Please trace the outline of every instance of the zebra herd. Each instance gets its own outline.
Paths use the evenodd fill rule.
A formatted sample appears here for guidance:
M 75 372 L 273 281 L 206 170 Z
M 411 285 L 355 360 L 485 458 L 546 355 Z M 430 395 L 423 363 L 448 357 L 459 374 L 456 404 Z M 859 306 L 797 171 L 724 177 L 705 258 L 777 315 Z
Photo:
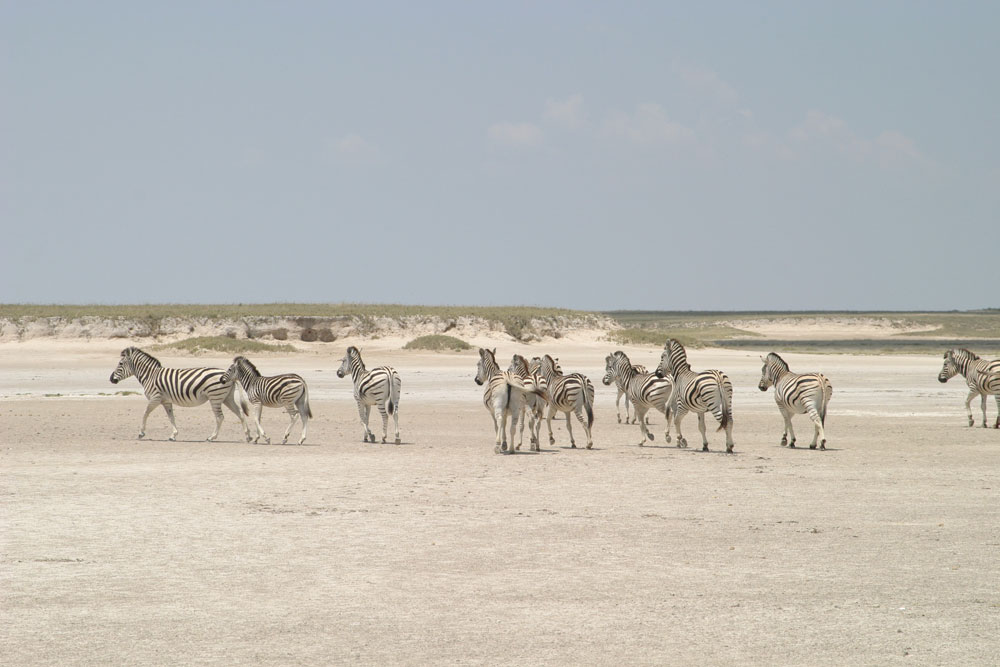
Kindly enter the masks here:
M 192 407 L 209 401 L 217 424 L 208 441 L 217 439 L 223 419 L 223 405 L 239 417 L 247 442 L 271 442 L 261 423 L 263 407 L 283 408 L 291 418 L 281 443 L 286 443 L 297 420 L 303 422 L 299 445 L 305 441 L 311 413 L 307 383 L 297 373 L 263 376 L 247 357 L 236 356 L 227 371 L 217 368 L 164 369 L 158 359 L 136 347 L 125 348 L 109 380 L 114 384 L 135 375 L 148 399 L 138 437 L 144 437 L 149 414 L 162 405 L 172 425 L 171 442 L 178 434 L 172 407 Z M 576 448 L 571 416 L 575 415 L 585 432 L 587 449 L 593 448 L 594 385 L 583 373 L 564 373 L 556 358 L 546 354 L 529 360 L 515 353 L 507 370 L 500 369 L 495 350 L 481 348 L 474 382 L 484 387 L 483 402 L 494 422 L 495 452 L 510 454 L 522 447 L 525 422 L 529 427 L 529 449 L 540 451 L 541 425 L 544 417 L 550 446 L 556 444 L 551 425 L 553 417 L 564 414 L 571 448 Z M 683 344 L 669 338 L 654 372 L 633 364 L 622 350 L 606 356 L 603 384 L 617 387 L 616 410 L 622 397 L 626 399 L 626 424 L 630 404 L 641 433 L 639 446 L 654 438 L 645 419 L 651 409 L 665 415 L 665 441 L 671 443 L 670 424 L 676 428 L 677 448 L 689 446 L 680 428 L 686 413 L 696 413 L 704 451 L 708 451 L 706 416 L 710 412 L 725 433 L 727 454 L 733 452 L 733 386 L 727 375 L 719 370 L 692 371 Z M 764 393 L 773 386 L 775 401 L 785 423 L 780 446 L 796 447 L 792 416 L 806 413 L 815 427 L 810 449 L 826 449 L 825 418 L 833 390 L 831 381 L 821 373 L 794 373 L 779 355 L 773 352 L 764 357 L 758 389 Z M 377 441 L 368 424 L 373 405 L 382 417 L 382 444 L 388 440 L 388 416 L 393 416 L 395 444 L 401 443 L 399 427 L 400 375 L 388 365 L 367 370 L 358 348 L 349 346 L 336 373 L 339 378 L 351 376 L 365 443 Z M 946 350 L 938 380 L 943 383 L 961 373 L 970 389 L 965 404 L 969 427 L 974 425 L 970 401 L 980 396 L 984 428 L 988 427 L 986 413 L 988 396 L 995 396 L 998 412 L 995 428 L 1000 429 L 1000 360 L 985 361 L 967 349 Z M 257 436 L 252 435 L 246 416 L 253 418 Z M 514 437 L 520 423 L 519 441 L 515 448 Z

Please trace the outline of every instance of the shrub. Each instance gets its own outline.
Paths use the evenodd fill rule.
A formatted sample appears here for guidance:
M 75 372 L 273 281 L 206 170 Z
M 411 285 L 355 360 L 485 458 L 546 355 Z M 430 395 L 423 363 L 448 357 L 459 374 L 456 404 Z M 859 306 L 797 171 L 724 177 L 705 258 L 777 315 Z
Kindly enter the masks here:
M 248 339 L 235 339 L 224 336 L 216 336 L 214 337 L 196 337 L 157 346 L 153 349 L 160 350 L 177 350 L 195 354 L 207 352 L 218 352 L 230 354 L 239 354 L 265 352 L 295 352 L 295 348 L 286 344 L 270 344 Z
M 437 334 L 422 336 L 408 342 L 403 349 L 414 350 L 453 351 L 461 351 L 468 350 L 472 348 L 470 344 L 456 337 L 445 335 Z

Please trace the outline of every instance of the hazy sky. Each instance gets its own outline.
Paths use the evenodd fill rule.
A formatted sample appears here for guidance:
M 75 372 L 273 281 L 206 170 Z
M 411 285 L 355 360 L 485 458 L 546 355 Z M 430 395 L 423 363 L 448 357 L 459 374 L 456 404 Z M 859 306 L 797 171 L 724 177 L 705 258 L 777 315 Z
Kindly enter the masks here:
M 926 2 L 639 3 L 529 2 L 7 2 L 0 2 L 0 302 L 380 302 L 442 304 L 531 304 L 593 309 L 943 309 L 1000 306 L 1000 38 L 1000 3 Z

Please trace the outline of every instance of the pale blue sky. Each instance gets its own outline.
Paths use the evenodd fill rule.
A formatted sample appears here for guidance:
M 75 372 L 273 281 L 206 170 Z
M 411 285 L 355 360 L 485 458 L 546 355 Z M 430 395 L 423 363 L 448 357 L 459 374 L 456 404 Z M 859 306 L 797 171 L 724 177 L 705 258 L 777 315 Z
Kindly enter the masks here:
M 0 302 L 244 302 L 283 301 L 549 305 L 593 309 L 943 309 L 997 306 L 1000 187 L 1000 3 L 925 2 L 635 3 L 530 2 L 476 3 L 233 2 L 0 2 Z

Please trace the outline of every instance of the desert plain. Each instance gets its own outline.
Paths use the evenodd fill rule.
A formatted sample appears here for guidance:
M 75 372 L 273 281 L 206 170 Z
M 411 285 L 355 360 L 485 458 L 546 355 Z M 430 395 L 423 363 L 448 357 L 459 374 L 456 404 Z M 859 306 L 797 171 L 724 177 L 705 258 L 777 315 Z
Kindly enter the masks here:
M 811 424 L 797 416 L 798 449 L 780 447 L 782 424 L 771 394 L 758 392 L 762 349 L 696 349 L 688 351 L 693 368 L 722 368 L 734 382 L 735 454 L 725 455 L 722 435 L 709 426 L 710 453 L 699 452 L 696 418 L 688 415 L 682 426 L 692 448 L 681 450 L 663 441 L 663 416 L 650 417 L 656 440 L 639 448 L 639 428 L 617 422 L 614 389 L 600 384 L 605 355 L 618 346 L 581 331 L 565 338 L 527 345 L 484 338 L 469 342 L 494 347 L 505 364 L 513 353 L 558 355 L 565 370 L 585 372 L 597 385 L 593 450 L 570 449 L 565 426 L 554 420 L 555 445 L 510 456 L 493 454 L 492 424 L 474 381 L 477 353 L 411 352 L 392 338 L 360 342 L 368 365 L 392 364 L 403 377 L 400 417 L 403 445 L 363 443 L 350 382 L 334 375 L 347 342 L 304 344 L 296 354 L 264 354 L 255 359 L 263 373 L 299 372 L 309 383 L 314 415 L 305 446 L 246 444 L 234 415 L 227 411 L 219 442 L 205 442 L 214 422 L 208 406 L 176 410 L 180 439 L 168 443 L 169 425 L 161 408 L 151 415 L 145 440 L 135 439 L 145 402 L 134 379 L 114 387 L 107 381 L 124 342 L 45 340 L 0 344 L 0 578 L 0 660 L 6 665 L 137 664 L 766 664 L 853 665 L 1000 664 L 1000 431 L 987 429 L 966 427 L 962 379 L 939 385 L 940 355 L 786 354 L 793 371 L 824 371 L 835 385 L 827 423 L 828 451 L 810 450 Z M 162 354 L 165 366 L 227 365 L 227 356 Z M 283 412 L 268 410 L 263 423 L 276 444 L 287 422 Z M 658 348 L 624 347 L 634 362 L 656 366 Z

